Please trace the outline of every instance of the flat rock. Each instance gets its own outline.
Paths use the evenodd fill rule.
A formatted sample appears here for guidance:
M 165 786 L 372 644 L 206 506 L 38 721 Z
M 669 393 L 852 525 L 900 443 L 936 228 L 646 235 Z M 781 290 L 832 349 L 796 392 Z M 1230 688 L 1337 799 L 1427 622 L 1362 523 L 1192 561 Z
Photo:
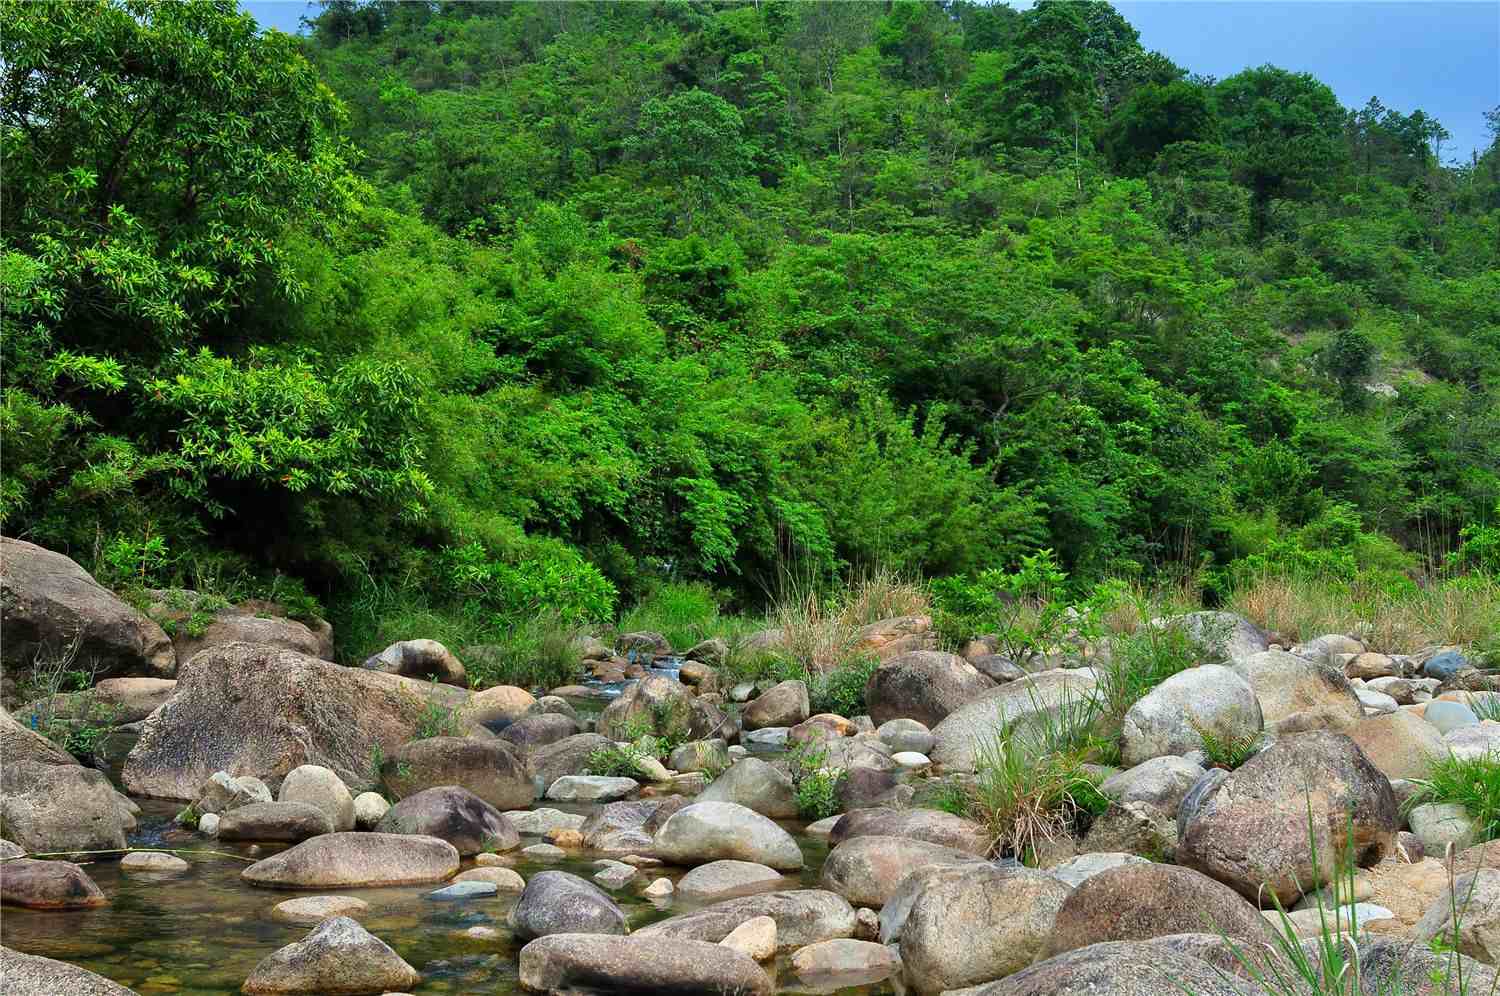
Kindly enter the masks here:
M 677 882 L 677 890 L 686 897 L 716 901 L 743 895 L 775 890 L 785 882 L 781 873 L 767 866 L 751 862 L 731 860 L 718 860 L 692 869 Z
M 446 880 L 459 868 L 459 853 L 453 845 L 439 838 L 404 834 L 351 832 L 330 834 L 310 839 L 252 865 L 241 873 L 242 879 L 252 885 L 276 888 L 337 888 L 419 884 Z
M 326 920 L 341 916 L 356 917 L 369 911 L 369 904 L 362 900 L 349 896 L 307 896 L 281 902 L 271 909 L 271 918 L 280 922 L 308 926 L 319 924 Z
M 108 899 L 88 874 L 79 865 L 65 861 L 17 858 L 0 862 L 0 903 L 29 909 L 74 910 L 97 908 L 108 904 Z
M 588 818 L 582 814 L 565 812 L 555 809 L 543 807 L 533 810 L 520 810 L 508 811 L 504 814 L 520 834 L 541 836 L 553 830 L 564 829 L 581 829 Z
M 881 908 L 907 874 L 929 866 L 971 865 L 988 868 L 988 863 L 970 853 L 919 840 L 901 837 L 866 835 L 851 838 L 835 846 L 824 863 L 820 883 L 823 887 L 839 894 L 853 905 L 875 908 Z
M 998 981 L 965 991 L 964 996 L 1157 996 L 1186 992 L 1198 996 L 1253 996 L 1261 990 L 1206 961 L 1147 942 L 1105 942 L 1057 955 Z
M 524 890 L 525 881 L 521 875 L 512 869 L 500 866 L 486 866 L 471 869 L 461 872 L 454 878 L 454 882 L 483 882 L 494 886 L 499 892 L 520 892 Z
M 334 827 L 325 811 L 309 804 L 286 801 L 254 803 L 231 810 L 221 816 L 216 835 L 224 841 L 249 841 L 294 843 L 334 832 Z
M 560 778 L 547 789 L 546 797 L 551 800 L 569 802 L 592 801 L 614 801 L 630 795 L 641 786 L 633 778 L 584 775 L 568 775 Z
M 525 987 L 546 992 L 603 992 L 632 996 L 769 996 L 776 988 L 752 958 L 730 947 L 690 940 L 651 938 L 639 934 L 629 937 L 561 933 L 534 940 L 521 949 L 519 969 L 521 983 Z
M 148 873 L 171 874 L 187 871 L 190 866 L 188 862 L 177 856 L 160 852 L 138 851 L 125 855 L 120 862 L 120 870 L 127 871 Z
M 424 898 L 434 901 L 458 901 L 493 896 L 499 891 L 497 885 L 492 882 L 473 879 L 456 881 L 452 884 L 426 894 Z
M 944 811 L 920 808 L 902 809 L 877 807 L 853 810 L 836 819 L 829 833 L 830 844 L 837 846 L 852 838 L 866 836 L 902 837 L 964 851 L 981 857 L 988 854 L 991 843 L 989 835 L 982 825 Z

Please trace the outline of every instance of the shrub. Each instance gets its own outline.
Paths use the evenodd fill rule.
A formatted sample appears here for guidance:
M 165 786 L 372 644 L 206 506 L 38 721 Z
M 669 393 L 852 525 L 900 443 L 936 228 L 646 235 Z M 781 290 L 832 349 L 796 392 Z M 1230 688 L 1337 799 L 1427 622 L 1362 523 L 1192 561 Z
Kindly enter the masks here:
M 741 621 L 721 614 L 720 597 L 709 585 L 700 582 L 688 583 L 672 583 L 659 585 L 620 618 L 618 628 L 621 632 L 650 631 L 662 633 L 676 650 L 684 650 L 701 641 L 716 636 L 729 636 L 745 625 Z
M 1024 668 L 1032 659 L 1046 652 L 1069 625 L 1068 607 L 1062 596 L 1068 575 L 1057 565 L 1051 550 L 1046 550 L 1021 558 L 1021 567 L 1012 573 L 990 568 L 974 578 L 950 577 L 934 581 L 931 585 L 936 627 L 942 637 L 955 646 L 977 635 L 995 635 L 999 652 Z
M 788 753 L 787 762 L 800 817 L 806 820 L 816 821 L 836 814 L 840 809 L 837 793 L 845 772 L 827 768 L 828 751 L 821 738 L 816 736 L 810 740 L 798 742 Z
M 808 680 L 810 705 L 812 713 L 833 713 L 846 717 L 851 717 L 865 713 L 865 690 L 870 677 L 879 666 L 879 660 L 872 655 L 859 655 L 824 673 L 811 676 Z

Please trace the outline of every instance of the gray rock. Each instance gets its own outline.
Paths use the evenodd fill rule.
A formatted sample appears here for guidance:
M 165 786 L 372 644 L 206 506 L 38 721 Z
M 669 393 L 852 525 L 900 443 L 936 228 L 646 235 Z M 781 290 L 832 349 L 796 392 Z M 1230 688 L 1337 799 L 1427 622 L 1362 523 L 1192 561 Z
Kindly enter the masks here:
M 1329 881 L 1336 857 L 1351 838 L 1356 862 L 1364 867 L 1380 861 L 1399 825 L 1395 800 L 1389 783 L 1348 736 L 1330 732 L 1312 732 L 1281 738 L 1224 779 L 1184 824 L 1177 852 L 1177 861 L 1228 884 L 1247 897 L 1275 895 L 1285 906 Z M 1311 851 L 1315 844 L 1318 859 L 1315 867 Z
M 568 802 L 599 801 L 614 801 L 625 797 L 636 791 L 641 786 L 632 778 L 585 775 L 566 775 L 551 784 L 545 796 L 550 800 Z
M 77 759 L 34 730 L 21 724 L 4 709 L 0 709 L 0 755 L 9 763 L 21 761 L 55 765 L 74 766 L 78 764 Z
M 172 874 L 186 871 L 191 867 L 187 861 L 168 853 L 139 851 L 126 854 L 120 862 L 120 870 L 152 874 Z
M 691 869 L 677 884 L 677 890 L 687 898 L 715 901 L 759 892 L 774 891 L 785 883 L 781 873 L 762 864 L 732 860 L 719 860 Z
M 496 808 L 506 810 L 523 808 L 530 805 L 535 795 L 530 772 L 511 744 L 500 740 L 483 740 L 467 737 L 433 737 L 404 744 L 389 755 L 381 767 L 381 778 L 397 800 L 437 786 L 460 786 Z
M 633 732 L 641 725 L 647 725 L 651 733 L 685 740 L 710 738 L 717 735 L 724 718 L 717 708 L 702 699 L 696 698 L 688 688 L 681 683 L 660 675 L 650 675 L 626 686 L 621 694 L 603 710 L 597 724 L 597 732 L 613 740 L 624 740 L 626 732 Z
M 772 727 L 791 727 L 806 720 L 810 714 L 809 696 L 806 684 L 798 680 L 788 680 L 777 684 L 746 705 L 741 714 L 741 720 L 745 730 L 754 730 Z
M 932 729 L 935 743 L 929 755 L 936 764 L 948 771 L 963 772 L 974 770 L 976 757 L 993 738 L 997 729 L 1009 725 L 1023 737 L 1049 717 L 1064 715 L 1083 715 L 1098 679 L 1091 669 L 1058 669 L 1030 675 L 1026 678 L 998 686 L 955 710 Z
M 465 789 L 454 786 L 444 786 L 425 790 L 401 800 L 389 809 L 376 828 L 383 834 L 413 834 L 437 838 L 449 842 L 464 856 L 487 851 L 508 851 L 520 846 L 520 835 L 500 811 Z
M 1411 943 L 1405 939 L 1397 940 L 1371 937 L 1363 941 L 1359 948 L 1360 975 L 1367 994 L 1395 993 L 1399 989 L 1403 996 L 1462 996 L 1500 991 L 1500 985 L 1495 968 L 1453 951 L 1435 952 L 1425 945 Z
M 1104 942 L 1052 957 L 1006 978 L 965 992 L 964 996 L 1127 996 L 1157 996 L 1185 992 L 1198 996 L 1252 996 L 1259 991 L 1248 982 L 1237 979 L 1210 963 L 1148 942 Z
M 532 749 L 525 757 L 536 782 L 544 789 L 563 776 L 585 773 L 591 756 L 597 751 L 611 749 L 615 741 L 595 733 L 580 733 L 549 744 Z
M 668 759 L 668 767 L 683 773 L 727 768 L 729 761 L 725 740 L 718 738 L 706 740 L 694 741 L 680 745 L 672 751 Z
M 656 833 L 653 842 L 654 853 L 663 860 L 674 864 L 695 865 L 718 859 L 731 859 L 758 862 L 780 870 L 797 870 L 803 866 L 802 853 L 795 840 L 782 828 L 767 818 L 741 805 L 723 802 L 701 802 L 686 806 L 669 817 Z
M 499 891 L 497 885 L 493 882 L 470 879 L 456 882 L 440 889 L 427 893 L 425 898 L 434 901 L 459 901 L 496 895 Z
M 523 755 L 539 748 L 576 736 L 580 731 L 578 723 L 569 716 L 557 713 L 533 713 L 510 724 L 498 734 L 501 739 Z
M 795 952 L 791 962 L 793 969 L 803 981 L 827 977 L 832 977 L 842 984 L 854 982 L 853 976 L 857 976 L 859 982 L 867 984 L 879 981 L 898 972 L 901 967 L 900 958 L 890 949 L 880 944 L 854 939 L 833 939 L 809 945 Z
M 978 984 L 1016 972 L 1040 958 L 1052 932 L 1053 920 L 1071 890 L 1055 878 L 1033 869 L 976 866 L 933 878 L 913 902 L 900 931 L 900 949 L 906 982 L 919 992 L 930 993 Z
M 998 684 L 1002 684 L 1025 677 L 1026 671 L 1017 665 L 1010 658 L 997 654 L 986 654 L 967 658 L 979 672 Z
M 1335 656 L 1348 654 L 1357 655 L 1364 652 L 1363 643 L 1342 634 L 1331 634 L 1318 637 L 1304 644 L 1292 647 L 1292 653 L 1319 664 L 1333 664 Z
M 1117 852 L 1095 852 L 1083 854 L 1048 869 L 1047 872 L 1070 887 L 1075 889 L 1089 879 L 1101 873 L 1122 866 L 1136 864 L 1150 864 L 1148 860 L 1131 853 Z
M 665 809 L 681 808 L 686 802 L 678 797 L 668 800 L 646 800 L 610 803 L 597 808 L 579 828 L 586 847 L 599 852 L 623 854 L 651 849 L 654 828 L 667 818 L 665 814 L 657 821 L 657 814 Z
M 775 727 L 745 732 L 740 736 L 741 744 L 748 748 L 752 747 L 764 749 L 781 749 L 787 746 L 790 728 Z
M 221 840 L 295 843 L 314 837 L 334 832 L 334 827 L 325 811 L 306 803 L 285 801 L 281 802 L 254 803 L 236 808 L 222 815 L 216 834 Z
M 14 858 L 0 863 L 0 901 L 6 905 L 45 910 L 80 910 L 106 906 L 108 900 L 92 878 L 77 864 L 65 861 Z
M 0 979 L 4 980 L 6 996 L 119 996 L 138 996 L 134 991 L 78 966 L 44 957 L 26 954 L 0 946 Z
M 427 681 L 435 681 L 466 689 L 468 684 L 464 666 L 449 649 L 437 641 L 426 639 L 416 639 L 395 643 L 363 663 L 365 668 L 385 673 Z
M 540 836 L 557 829 L 581 829 L 587 820 L 583 814 L 567 813 L 546 807 L 533 810 L 511 811 L 504 813 L 519 833 Z
M 626 919 L 624 914 L 604 892 L 584 879 L 564 871 L 542 871 L 531 877 L 510 915 L 510 924 L 518 938 L 529 939 L 555 934 L 581 933 L 594 934 L 626 934 Z
M 348 789 L 335 773 L 326 767 L 310 764 L 299 766 L 287 774 L 278 793 L 278 801 L 304 803 L 315 807 L 326 813 L 334 831 L 346 831 L 354 829 L 355 821 L 353 798 Z
M 313 929 L 306 937 L 271 954 L 258 963 L 244 984 L 243 991 L 249 994 L 310 994 L 373 993 L 413 988 L 421 979 L 416 970 L 385 944 L 347 916 L 339 916 L 325 921 Z
M 598 934 L 558 934 L 531 941 L 520 951 L 519 978 L 525 988 L 547 992 L 606 992 L 623 996 L 768 996 L 776 989 L 769 978 L 750 957 L 729 947 L 691 940 L 609 936 Z
M 1381 715 L 1395 712 L 1399 704 L 1390 696 L 1366 687 L 1356 688 L 1356 695 L 1365 715 Z
M 368 912 L 369 904 L 362 900 L 347 896 L 310 896 L 284 901 L 273 907 L 271 914 L 272 920 L 296 925 L 313 926 L 339 916 L 356 916 Z
M 850 811 L 839 818 L 829 834 L 830 844 L 836 846 L 852 838 L 869 835 L 902 837 L 964 851 L 977 856 L 985 856 L 991 848 L 991 838 L 982 825 L 943 811 L 917 808 L 912 809 L 870 808 Z
M 989 868 L 989 863 L 971 853 L 923 841 L 901 837 L 868 835 L 852 837 L 834 847 L 824 863 L 820 883 L 823 887 L 840 895 L 853 905 L 878 908 L 885 903 L 908 874 L 926 867 L 963 865 Z
M 1198 611 L 1176 617 L 1168 622 L 1178 625 L 1203 647 L 1209 662 L 1237 662 L 1269 649 L 1269 639 L 1267 634 L 1249 621 L 1232 613 L 1219 611 Z
M 673 650 L 670 642 L 663 634 L 652 631 L 640 631 L 623 634 L 616 640 L 616 648 L 619 653 L 627 655 L 634 654 L 638 658 L 643 657 L 648 661 L 655 657 L 670 656 Z
M 995 683 L 962 658 L 946 652 L 919 650 L 899 655 L 883 663 L 871 676 L 866 687 L 865 696 L 872 721 L 880 725 L 894 718 L 914 719 L 930 727 L 936 725 L 954 711 L 994 687 Z
M 1427 704 L 1423 712 L 1423 718 L 1438 730 L 1441 735 L 1463 727 L 1477 725 L 1480 720 L 1468 706 L 1460 702 L 1436 700 Z
M 905 718 L 896 718 L 888 721 L 880 726 L 877 731 L 878 738 L 894 751 L 914 751 L 925 754 L 932 750 L 935 740 L 927 726 L 913 719 Z
M 777 950 L 783 953 L 823 940 L 852 936 L 857 923 L 854 908 L 834 893 L 815 889 L 801 889 L 758 894 L 722 901 L 692 913 L 674 916 L 639 929 L 634 936 L 697 940 L 719 942 L 743 922 L 759 916 L 769 916 L 777 923 Z
M 76 766 L 6 759 L 0 766 L 0 834 L 32 853 L 63 852 L 116 849 L 125 847 L 124 819 L 111 784 L 102 772 Z
M 248 804 L 274 801 L 269 788 L 260 779 L 250 776 L 232 777 L 227 772 L 219 771 L 210 776 L 201 788 L 192 806 L 200 815 L 221 814 Z
M 253 864 L 241 873 L 241 878 L 251 885 L 274 888 L 312 888 L 317 889 L 419 884 L 445 880 L 459 869 L 458 849 L 438 838 L 399 834 L 353 832 L 330 834 L 310 839 Z
M 790 777 L 785 771 L 757 758 L 747 758 L 733 764 L 716 779 L 699 797 L 699 802 L 721 802 L 738 804 L 772 819 L 794 819 L 798 814 L 797 802 Z
M 614 861 L 607 861 L 604 868 L 595 873 L 594 880 L 602 886 L 613 891 L 617 891 L 626 887 L 635 881 L 639 873 L 638 869 L 626 864 Z
M 1412 833 L 1419 839 L 1426 854 L 1442 855 L 1450 843 L 1458 850 L 1464 850 L 1476 842 L 1479 830 L 1473 818 L 1465 807 L 1459 804 L 1426 804 L 1413 807 L 1407 816 Z
M 1500 722 L 1486 720 L 1475 725 L 1459 727 L 1444 735 L 1442 741 L 1447 751 L 1457 758 L 1470 760 L 1491 755 L 1500 756 Z
M 1205 769 L 1183 757 L 1167 755 L 1142 762 L 1128 769 L 1105 778 L 1099 785 L 1100 792 L 1117 803 L 1142 803 L 1168 814 L 1174 819 L 1184 797 L 1203 775 Z
M 1356 724 L 1362 716 L 1360 699 L 1344 673 L 1330 665 L 1315 663 L 1280 650 L 1266 650 L 1235 663 L 1232 669 L 1249 684 L 1259 704 L 1266 728 L 1274 732 L 1288 733 L 1327 728 L 1346 732 Z
M 1436 899 L 1416 926 L 1413 936 L 1418 943 L 1425 944 L 1440 936 L 1460 954 L 1491 965 L 1500 964 L 1500 880 L 1500 869 L 1480 868 L 1475 872 L 1458 875 L 1451 886 Z M 1460 912 L 1456 928 L 1453 913 L 1455 907 Z
M 727 641 L 721 637 L 713 637 L 699 642 L 685 652 L 683 656 L 687 661 L 696 661 L 712 666 L 720 666 L 728 656 L 729 648 Z
M 1235 671 L 1219 665 L 1202 665 L 1171 676 L 1134 704 L 1127 712 L 1123 723 L 1121 757 L 1124 764 L 1132 766 L 1155 757 L 1185 753 L 1203 746 L 1202 730 L 1208 730 L 1221 739 L 1240 739 L 1258 734 L 1262 727 L 1261 707 L 1251 686 Z

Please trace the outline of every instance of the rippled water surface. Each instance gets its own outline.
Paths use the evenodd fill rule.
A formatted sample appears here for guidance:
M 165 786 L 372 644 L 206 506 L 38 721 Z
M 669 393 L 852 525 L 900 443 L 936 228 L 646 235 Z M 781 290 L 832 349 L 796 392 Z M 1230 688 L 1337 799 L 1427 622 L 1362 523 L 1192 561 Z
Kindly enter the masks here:
M 142 800 L 143 813 L 131 843 L 137 846 L 182 848 L 205 853 L 186 854 L 192 868 L 177 875 L 126 873 L 113 861 L 95 862 L 86 868 L 112 902 L 105 908 L 76 912 L 44 912 L 6 908 L 0 928 L 6 946 L 79 964 L 142 993 L 236 994 L 259 959 L 309 933 L 310 927 L 279 924 L 270 919 L 270 909 L 284 899 L 317 893 L 272 891 L 244 886 L 238 875 L 249 862 L 206 853 L 215 850 L 247 859 L 273 854 L 277 847 L 224 844 L 181 831 L 171 823 L 177 804 Z M 416 993 L 508 994 L 522 991 L 517 982 L 518 945 L 510 940 L 504 921 L 516 897 L 505 895 L 458 902 L 436 902 L 423 898 L 438 885 L 390 888 L 330 890 L 362 899 L 371 905 L 359 922 L 391 946 L 422 974 Z M 611 894 L 629 916 L 631 929 L 698 906 L 680 900 L 659 906 L 625 892 Z M 870 996 L 894 992 L 888 985 L 847 988 L 802 986 L 783 962 L 778 979 L 786 992 L 832 992 Z M 800 884 L 813 887 L 827 850 L 825 842 L 799 834 L 808 865 Z M 591 860 L 537 863 L 517 860 L 514 866 L 524 877 L 551 867 L 592 878 Z M 477 940 L 461 936 L 465 929 L 483 923 L 501 930 L 501 939 Z M 787 877 L 785 888 L 798 887 L 797 877 Z M 556 806 L 586 813 L 587 806 Z M 663 872 L 675 880 L 684 869 Z

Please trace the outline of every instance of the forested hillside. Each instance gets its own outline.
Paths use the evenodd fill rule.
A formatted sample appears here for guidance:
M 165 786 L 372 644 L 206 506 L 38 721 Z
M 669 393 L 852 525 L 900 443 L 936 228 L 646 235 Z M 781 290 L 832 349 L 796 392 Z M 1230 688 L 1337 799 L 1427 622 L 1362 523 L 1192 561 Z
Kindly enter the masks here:
M 327 607 L 349 654 L 395 612 L 607 620 L 664 580 L 701 580 L 749 605 L 786 571 L 823 578 L 879 567 L 930 577 L 1006 566 L 1047 547 L 1073 578 L 1196 579 L 1213 599 L 1243 571 L 1309 572 L 1402 585 L 1446 563 L 1500 569 L 1500 178 L 1500 146 L 1461 166 L 1437 161 L 1442 124 L 1422 112 L 1343 107 L 1318 79 L 1268 66 L 1210 80 L 1141 47 L 1130 24 L 1105 3 L 1040 2 L 1026 11 L 969 3 L 325 3 L 305 38 L 262 32 L 232 4 L 3 3 L 3 531 L 69 553 L 108 583 L 254 587 L 293 603 L 304 589 Z

